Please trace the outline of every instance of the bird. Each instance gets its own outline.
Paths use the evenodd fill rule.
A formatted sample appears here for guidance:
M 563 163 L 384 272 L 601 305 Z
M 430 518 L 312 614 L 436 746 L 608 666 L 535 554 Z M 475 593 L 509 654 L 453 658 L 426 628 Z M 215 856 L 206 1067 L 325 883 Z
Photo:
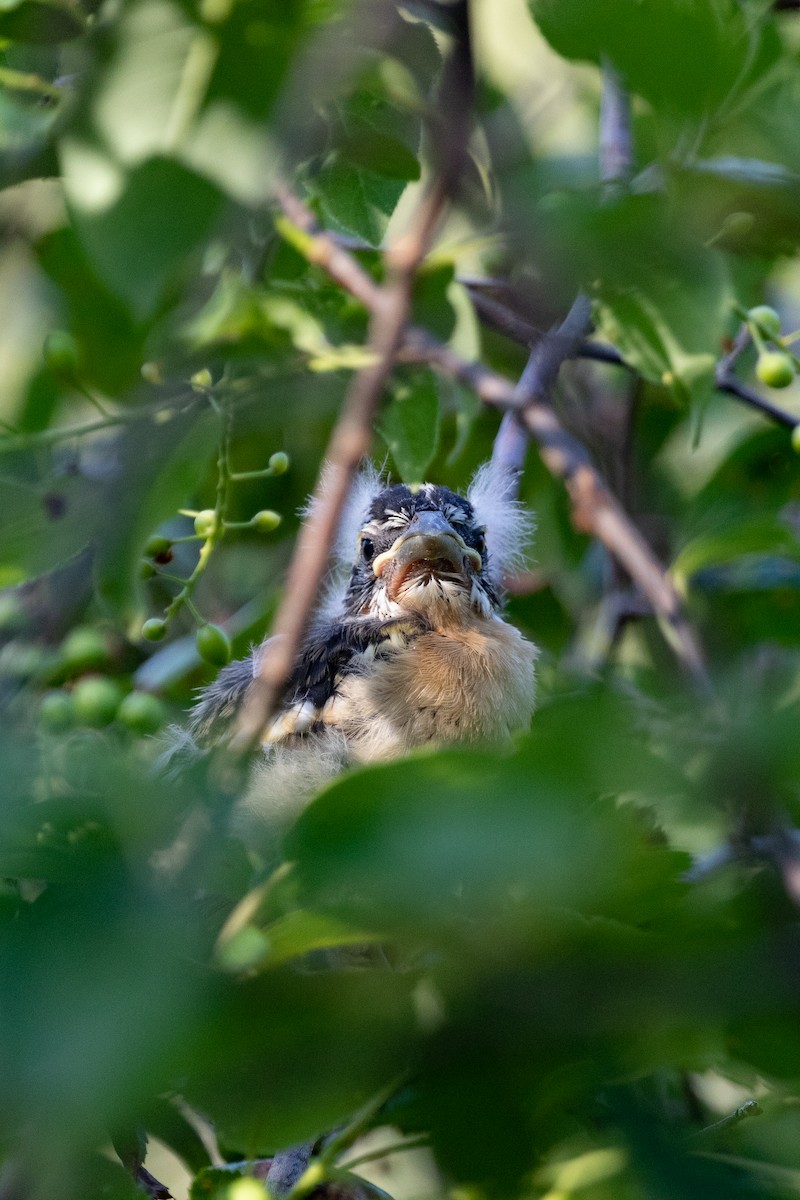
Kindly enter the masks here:
M 531 516 L 517 499 L 514 473 L 490 463 L 480 468 L 464 496 L 442 485 L 387 482 L 375 469 L 364 469 L 353 488 L 336 547 L 339 570 L 312 621 L 284 693 L 283 704 L 265 733 L 263 750 L 238 809 L 237 824 L 251 835 L 257 826 L 277 836 L 319 789 L 348 766 L 396 759 L 424 747 L 434 749 L 463 742 L 501 742 L 530 725 L 535 703 L 537 647 L 503 616 L 503 579 L 519 562 L 531 534 Z M 226 739 L 269 646 L 269 639 L 246 659 L 227 665 L 201 696 L 192 713 L 188 734 L 201 748 Z

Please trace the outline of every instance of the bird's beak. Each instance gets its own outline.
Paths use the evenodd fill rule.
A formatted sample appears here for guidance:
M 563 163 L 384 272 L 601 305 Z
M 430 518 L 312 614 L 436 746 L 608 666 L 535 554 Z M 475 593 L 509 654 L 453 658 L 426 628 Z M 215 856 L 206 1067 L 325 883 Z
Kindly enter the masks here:
M 473 548 L 469 547 L 439 511 L 418 513 L 389 549 L 377 556 L 372 563 L 375 578 L 381 577 L 391 568 L 393 590 L 397 591 L 413 568 L 429 566 L 432 573 L 455 573 L 466 575 L 468 564 L 479 571 L 482 566 L 481 555 Z

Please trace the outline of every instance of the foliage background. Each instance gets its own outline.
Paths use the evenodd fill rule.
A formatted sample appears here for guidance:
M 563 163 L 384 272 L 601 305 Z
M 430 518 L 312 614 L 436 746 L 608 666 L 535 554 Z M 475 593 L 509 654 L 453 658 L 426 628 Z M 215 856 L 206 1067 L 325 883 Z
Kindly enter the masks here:
M 277 876 L 229 832 L 230 791 L 203 762 L 174 779 L 152 770 L 159 745 L 116 722 L 53 732 L 38 714 L 43 695 L 95 674 L 160 697 L 176 720 L 213 672 L 198 656 L 185 607 L 158 646 L 141 639 L 142 619 L 162 612 L 176 586 L 154 575 L 147 539 L 191 536 L 190 510 L 214 506 L 219 442 L 230 419 L 233 469 L 258 472 L 277 451 L 289 455 L 288 473 L 235 485 L 230 518 L 244 523 L 260 508 L 283 514 L 278 531 L 230 530 L 193 595 L 203 618 L 222 624 L 240 655 L 269 628 L 299 519 L 366 335 L 366 313 L 277 231 L 271 193 L 286 177 L 375 275 L 431 169 L 425 125 L 448 37 L 447 5 L 355 6 L 324 0 L 6 0 L 0 7 L 0 368 L 0 584 L 2 741 L 0 1137 L 4 1196 L 139 1195 L 109 1146 L 136 1168 L 138 1129 L 162 1148 L 147 1164 L 181 1195 L 222 1197 L 238 1170 L 216 1168 L 185 1104 L 211 1122 L 225 1161 L 259 1158 L 345 1123 L 339 1167 L 364 1129 L 387 1127 L 373 1147 L 421 1134 L 426 1149 L 378 1159 L 375 1177 L 399 1196 L 792 1196 L 800 1192 L 798 857 L 800 477 L 789 434 L 800 406 L 796 382 L 776 400 L 777 422 L 713 386 L 743 308 L 769 301 L 788 333 L 800 324 L 800 16 L 760 0 L 477 0 L 470 6 L 479 92 L 470 161 L 460 196 L 416 282 L 413 320 L 515 379 L 528 351 L 478 321 L 465 278 L 511 279 L 520 315 L 542 332 L 563 316 L 579 288 L 592 297 L 598 337 L 621 350 L 633 371 L 574 360 L 562 369 L 553 402 L 680 585 L 709 661 L 713 692 L 698 696 L 676 665 L 660 628 L 599 544 L 574 530 L 564 489 L 531 451 L 522 489 L 538 520 L 534 567 L 510 601 L 511 616 L 541 647 L 541 707 L 512 750 L 460 749 L 360 772 L 335 783 L 298 821 Z M 397 475 L 463 486 L 490 451 L 499 420 L 460 386 L 410 365 L 397 368 L 377 426 L 375 456 Z M 628 185 L 609 198 L 599 179 L 597 145 L 602 61 L 619 70 L 631 94 L 635 158 Z M 382 967 L 298 971 L 310 951 L 374 941 L 387 947 Z M 722 844 L 736 861 L 689 884 L 690 859 Z M 198 543 L 176 541 L 168 574 L 192 571 Z M 750 1098 L 762 1115 L 708 1129 Z M 100 636 L 89 656 L 66 639 L 77 626 Z M 754 384 L 752 345 L 739 358 L 740 379 Z

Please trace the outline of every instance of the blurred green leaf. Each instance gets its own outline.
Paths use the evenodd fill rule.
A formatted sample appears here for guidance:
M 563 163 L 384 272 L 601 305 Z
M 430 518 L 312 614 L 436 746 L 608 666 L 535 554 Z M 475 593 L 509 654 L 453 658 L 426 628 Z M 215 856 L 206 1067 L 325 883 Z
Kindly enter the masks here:
M 365 168 L 356 168 L 335 151 L 327 159 L 313 181 L 314 190 L 328 219 L 338 228 L 361 238 L 370 245 L 377 246 L 381 243 L 390 217 L 406 184 L 402 181 L 386 177 Z
M 774 64 L 774 41 L 762 32 L 763 18 L 729 0 L 623 0 L 619 3 L 608 0 L 592 5 L 590 11 L 577 0 L 530 0 L 530 7 L 538 25 L 554 49 L 566 57 L 600 62 L 605 55 L 621 73 L 628 86 L 658 107 L 699 116 L 728 97 L 734 88 L 741 89 L 749 74 L 762 72 Z M 762 39 L 769 44 L 763 49 Z
M 130 615 L 137 595 L 139 562 L 147 539 L 162 522 L 172 516 L 192 492 L 203 473 L 220 434 L 218 420 L 208 408 L 198 417 L 197 405 L 189 404 L 181 411 L 164 414 L 164 419 L 142 422 L 131 428 L 117 447 L 118 465 L 108 482 L 105 498 L 106 510 L 97 549 L 96 579 L 99 593 L 113 613 Z
M 73 39 L 85 32 L 85 25 L 78 9 L 73 5 L 62 0 L 4 0 L 0 7 L 0 37 L 22 42 L 39 43 L 57 43 Z
M 394 383 L 392 398 L 381 419 L 379 429 L 388 446 L 402 479 L 410 483 L 425 481 L 427 468 L 437 453 L 439 437 L 440 407 L 438 383 L 430 371 L 416 371 L 406 377 L 406 381 Z
M 118 197 L 102 208 L 92 206 L 87 195 L 82 195 L 77 181 L 67 185 L 74 210 L 75 227 L 96 270 L 107 286 L 141 319 L 151 315 L 161 300 L 168 285 L 185 273 L 188 256 L 198 253 L 220 211 L 222 197 L 215 187 L 186 168 L 168 158 L 152 158 L 130 172 Z

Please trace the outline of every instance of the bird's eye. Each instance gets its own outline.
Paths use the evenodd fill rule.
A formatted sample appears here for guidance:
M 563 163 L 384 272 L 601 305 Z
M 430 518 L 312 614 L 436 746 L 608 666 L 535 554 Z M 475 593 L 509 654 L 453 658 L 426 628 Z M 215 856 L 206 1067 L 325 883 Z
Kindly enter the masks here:
M 477 531 L 475 538 L 475 549 L 481 554 L 483 554 L 486 548 L 486 540 L 484 531 Z
M 363 538 L 361 544 L 361 553 L 365 562 L 369 563 L 373 559 L 375 552 L 375 546 L 373 541 L 367 538 Z

